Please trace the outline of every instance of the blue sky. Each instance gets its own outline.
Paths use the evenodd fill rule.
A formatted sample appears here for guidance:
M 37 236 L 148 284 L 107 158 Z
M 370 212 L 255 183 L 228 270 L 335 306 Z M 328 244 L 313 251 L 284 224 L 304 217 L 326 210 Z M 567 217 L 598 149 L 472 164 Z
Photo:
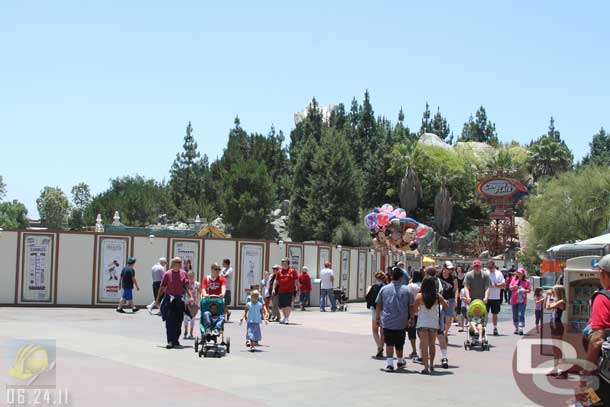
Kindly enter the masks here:
M 2 152 L 0 171 L 7 185 L 9 199 L 19 199 L 27 205 L 31 215 L 36 216 L 35 200 L 44 185 L 59 186 L 68 193 L 72 185 L 85 180 L 96 194 L 106 189 L 110 178 L 137 173 L 160 180 L 166 177 L 175 154 L 180 150 L 186 124 L 191 120 L 200 149 L 212 159 L 222 154 L 234 116 L 239 115 L 245 130 L 267 133 L 272 124 L 288 134 L 294 125 L 293 116 L 315 96 L 321 104 L 342 102 L 349 104 L 354 95 L 360 100 L 368 88 L 376 113 L 395 119 L 402 105 L 409 127 L 418 129 L 426 100 L 445 115 L 457 135 L 468 117 L 483 103 L 502 140 L 527 142 L 546 131 L 550 115 L 578 159 L 587 153 L 590 138 L 602 126 L 608 127 L 609 68 L 610 6 L 605 2 L 381 1 L 307 1 L 295 6 L 285 1 L 236 1 L 207 6 L 205 1 L 162 2 L 158 1 L 31 1 L 9 0 L 0 4 L 0 133 Z

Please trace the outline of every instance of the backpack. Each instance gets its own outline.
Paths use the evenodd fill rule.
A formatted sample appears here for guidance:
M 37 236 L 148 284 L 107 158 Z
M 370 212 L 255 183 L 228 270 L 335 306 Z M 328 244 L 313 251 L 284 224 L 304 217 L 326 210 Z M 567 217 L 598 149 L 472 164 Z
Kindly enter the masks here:
M 376 300 L 379 292 L 382 287 L 382 284 L 378 283 L 374 283 L 370 288 L 365 297 L 367 306 L 367 309 L 369 309 L 376 306 Z

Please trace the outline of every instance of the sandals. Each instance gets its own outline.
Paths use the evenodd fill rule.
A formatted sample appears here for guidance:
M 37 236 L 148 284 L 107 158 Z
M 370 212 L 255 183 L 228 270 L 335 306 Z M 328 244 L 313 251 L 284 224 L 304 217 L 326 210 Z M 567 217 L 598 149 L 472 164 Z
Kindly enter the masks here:
M 378 358 L 384 357 L 383 356 L 383 346 L 382 348 L 378 348 L 378 349 L 377 353 L 375 357 Z
M 423 375 L 431 375 L 431 371 L 425 368 L 421 371 L 422 376 Z

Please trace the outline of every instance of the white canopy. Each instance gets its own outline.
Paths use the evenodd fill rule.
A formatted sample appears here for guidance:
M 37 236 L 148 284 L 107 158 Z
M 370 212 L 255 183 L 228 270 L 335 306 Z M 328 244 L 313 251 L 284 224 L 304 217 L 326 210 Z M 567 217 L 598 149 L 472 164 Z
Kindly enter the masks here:
M 610 244 L 610 233 L 607 233 L 587 240 L 581 241 L 576 243 L 576 245 L 589 245 L 598 244 L 603 245 Z

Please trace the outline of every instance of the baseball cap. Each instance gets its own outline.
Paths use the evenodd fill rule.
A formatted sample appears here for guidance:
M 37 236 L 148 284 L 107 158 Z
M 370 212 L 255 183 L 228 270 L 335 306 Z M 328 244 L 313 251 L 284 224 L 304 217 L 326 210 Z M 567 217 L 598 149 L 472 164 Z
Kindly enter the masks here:
M 473 267 L 480 266 L 481 266 L 481 261 L 478 259 L 477 259 L 473 261 Z
M 276 264 L 272 266 L 272 269 L 280 269 L 281 267 L 282 266 Z
M 517 273 L 521 273 L 525 275 L 526 273 L 526 272 L 525 268 L 522 267 L 518 269 L 517 272 Z
M 132 257 L 131 257 L 127 260 L 127 264 L 132 265 L 130 264 L 135 264 L 136 262 L 136 258 Z
M 331 266 L 331 262 L 327 261 L 324 263 L 325 268 L 326 267 L 330 267 Z
M 445 261 L 444 265 L 445 267 L 445 268 L 449 269 L 453 269 L 455 268 L 452 262 L 450 261 Z
M 607 255 L 603 257 L 597 262 L 597 268 L 603 270 L 607 272 L 610 272 L 610 255 Z

